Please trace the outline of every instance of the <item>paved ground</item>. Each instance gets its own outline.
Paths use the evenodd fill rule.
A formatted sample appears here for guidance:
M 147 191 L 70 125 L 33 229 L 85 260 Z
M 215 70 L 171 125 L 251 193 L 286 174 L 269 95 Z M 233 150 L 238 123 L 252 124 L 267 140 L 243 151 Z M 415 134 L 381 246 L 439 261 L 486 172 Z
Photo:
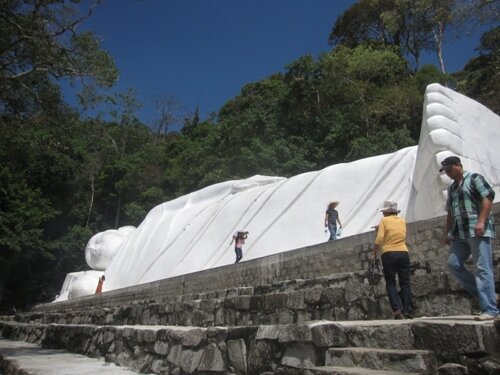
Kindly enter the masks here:
M 92 359 L 82 355 L 70 353 L 63 350 L 43 349 L 34 344 L 27 343 L 23 341 L 13 341 L 0 338 L 0 357 L 12 363 L 17 362 L 16 367 L 23 370 L 32 375 L 97 375 L 137 375 L 137 373 L 130 371 L 112 364 L 106 363 L 102 360 Z

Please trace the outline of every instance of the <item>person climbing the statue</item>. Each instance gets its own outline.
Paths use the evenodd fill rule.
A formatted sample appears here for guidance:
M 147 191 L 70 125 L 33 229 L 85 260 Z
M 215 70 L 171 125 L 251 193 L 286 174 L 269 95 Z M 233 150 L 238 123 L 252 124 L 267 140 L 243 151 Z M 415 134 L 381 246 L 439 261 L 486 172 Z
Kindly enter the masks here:
M 328 241 L 332 241 L 337 239 L 337 234 L 338 230 L 337 227 L 337 223 L 339 224 L 339 228 L 343 228 L 339 218 L 339 214 L 336 208 L 340 202 L 334 201 L 329 203 L 325 214 L 325 218 L 324 223 L 326 229 L 327 227 L 330 233 L 330 236 Z
M 241 260 L 243 256 L 242 251 L 243 246 L 249 234 L 249 232 L 244 230 L 239 230 L 233 234 L 232 241 L 231 239 L 230 246 L 235 240 L 235 249 L 236 259 L 235 263 L 237 263 Z

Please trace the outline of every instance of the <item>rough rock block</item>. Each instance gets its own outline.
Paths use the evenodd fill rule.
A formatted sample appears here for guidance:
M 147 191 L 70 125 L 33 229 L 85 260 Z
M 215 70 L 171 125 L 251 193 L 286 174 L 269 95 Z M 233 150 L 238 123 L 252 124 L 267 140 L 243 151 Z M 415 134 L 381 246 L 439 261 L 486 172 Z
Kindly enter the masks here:
M 228 329 L 225 327 L 208 327 L 206 330 L 206 335 L 210 343 L 214 341 L 217 342 L 227 341 L 226 340 L 228 333 Z
M 234 298 L 234 308 L 238 310 L 249 310 L 250 308 L 250 306 L 251 296 L 245 295 L 243 296 L 238 296 Z
M 142 331 L 138 331 L 138 340 L 139 342 L 154 343 L 156 340 L 156 331 L 154 330 L 140 330 Z
M 198 369 L 200 371 L 209 371 L 220 372 L 225 371 L 225 364 L 220 350 L 215 343 L 212 343 L 207 346 L 203 353 Z
M 376 370 L 357 367 L 328 366 L 320 366 L 308 369 L 303 373 L 306 375 L 421 375 L 417 373 L 402 373 L 398 371 L 380 370 Z
M 461 289 L 462 294 L 448 295 L 436 295 L 430 294 L 424 297 L 419 297 L 417 304 L 418 305 L 417 312 L 425 311 L 425 314 L 429 316 L 457 315 L 470 314 L 472 307 L 472 300 Z
M 299 291 L 295 292 L 292 292 L 288 294 L 287 305 L 287 307 L 293 309 L 297 310 L 301 310 L 305 308 L 306 307 L 304 293 L 303 291 Z
M 167 354 L 169 350 L 169 346 L 167 342 L 160 341 L 156 341 L 154 345 L 154 351 L 155 353 L 163 356 Z
M 495 353 L 495 333 L 492 325 L 488 324 L 483 325 L 456 323 L 452 321 L 445 321 L 441 322 L 416 322 L 412 327 L 415 339 L 415 348 L 424 348 L 432 350 L 439 356 L 444 357 L 459 354 L 482 353 Z M 499 340 L 497 335 L 496 340 Z
M 291 324 L 295 322 L 295 315 L 293 311 L 289 309 L 278 309 L 276 313 L 277 313 L 277 319 L 280 324 Z
M 238 374 L 247 374 L 247 363 L 246 356 L 247 354 L 246 345 L 243 339 L 236 340 L 229 340 L 227 343 L 227 352 L 228 354 L 229 366 L 235 367 L 234 368 Z
M 360 286 L 363 282 L 363 280 L 358 280 L 358 279 L 355 274 L 354 277 L 350 277 L 346 282 L 345 287 L 345 300 L 350 303 L 355 301 L 361 297 L 362 297 L 365 292 L 366 292 L 365 288 L 360 287 Z
M 312 344 L 298 343 L 288 345 L 282 358 L 281 363 L 283 366 L 287 366 L 295 368 L 310 368 L 316 366 L 317 360 L 316 353 Z
M 206 341 L 206 330 L 198 329 L 190 329 L 182 334 L 182 338 L 181 341 L 183 346 L 188 347 L 195 347 L 199 345 L 202 341 Z
M 362 347 L 369 347 L 393 349 L 414 349 L 414 339 L 410 324 L 381 324 L 379 325 L 364 326 L 362 325 L 347 325 L 342 327 L 346 338 L 347 346 Z
M 381 369 L 404 372 L 417 372 L 423 374 L 435 375 L 436 369 L 436 360 L 433 352 L 424 350 L 406 350 L 388 349 L 366 348 L 331 348 L 327 350 L 325 358 L 325 365 L 330 365 L 350 367 L 361 367 L 373 369 Z
M 314 288 L 306 290 L 305 295 L 305 303 L 309 305 L 317 305 L 320 301 L 323 289 L 318 287 L 319 288 Z
M 256 340 L 265 340 L 263 339 L 271 340 L 277 340 L 282 326 L 276 325 L 260 325 L 258 328 L 256 336 Z
M 469 373 L 468 368 L 460 364 L 454 363 L 446 363 L 438 368 L 438 372 L 437 370 L 438 375 L 468 375 Z
M 307 325 L 288 324 L 290 325 L 285 325 L 281 326 L 279 331 L 278 340 L 280 343 L 295 342 L 311 342 L 312 340 L 311 328 Z
M 347 345 L 347 340 L 344 332 L 342 328 L 338 324 L 328 321 L 319 322 L 310 324 L 310 327 L 312 335 L 312 339 L 314 344 L 319 347 L 339 347 Z
M 182 370 L 189 374 L 193 374 L 199 365 L 204 352 L 203 348 L 199 350 L 184 350 L 181 355 L 180 360 L 180 366 Z
M 169 362 L 178 366 L 180 365 L 180 363 L 182 352 L 182 345 L 178 344 L 172 347 L 167 357 L 168 362 Z
M 267 371 L 274 373 L 274 369 L 276 369 L 277 365 L 282 352 L 282 348 L 276 341 L 262 340 L 255 340 L 250 344 L 250 348 L 248 358 L 248 374 L 261 374 Z
M 336 305 L 343 304 L 344 297 L 344 293 L 345 291 L 343 287 L 334 287 L 332 288 L 326 288 L 322 290 L 321 300 L 323 303 L 327 303 L 332 305 Z
M 280 308 L 285 308 L 287 305 L 287 294 L 283 293 L 279 293 L 281 294 L 271 294 L 263 295 L 262 298 L 262 307 L 264 311 L 273 311 Z
M 443 274 L 428 274 L 420 276 L 413 276 L 411 279 L 411 285 L 412 293 L 415 297 L 419 297 L 429 295 L 448 290 L 448 279 L 447 275 Z

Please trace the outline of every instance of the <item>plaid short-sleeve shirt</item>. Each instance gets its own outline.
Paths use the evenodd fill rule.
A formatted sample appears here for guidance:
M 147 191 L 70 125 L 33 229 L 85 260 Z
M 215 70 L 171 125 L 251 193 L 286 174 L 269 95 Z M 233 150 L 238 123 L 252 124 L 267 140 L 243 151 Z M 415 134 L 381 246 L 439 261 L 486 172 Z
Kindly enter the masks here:
M 455 182 L 449 186 L 446 207 L 446 211 L 451 213 L 452 221 L 451 235 L 455 238 L 463 238 L 475 237 L 474 231 L 481 208 L 482 200 L 490 195 L 494 198 L 495 192 L 481 174 L 471 173 L 466 171 L 460 183 Z M 493 217 L 491 212 L 485 223 L 485 232 L 484 237 L 495 237 L 495 233 Z

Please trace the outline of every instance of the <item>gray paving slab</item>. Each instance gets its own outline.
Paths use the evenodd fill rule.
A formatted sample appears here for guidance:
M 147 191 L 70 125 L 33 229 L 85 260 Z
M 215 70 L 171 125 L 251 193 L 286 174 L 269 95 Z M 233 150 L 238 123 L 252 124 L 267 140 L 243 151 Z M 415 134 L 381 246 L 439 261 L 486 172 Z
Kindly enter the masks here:
M 475 315 L 457 315 L 455 316 L 446 316 L 428 317 L 424 316 L 411 319 L 398 320 L 390 319 L 380 320 L 336 321 L 322 320 L 306 323 L 311 327 L 318 325 L 325 324 L 325 322 L 333 323 L 343 327 L 364 326 L 398 325 L 403 325 L 412 324 L 418 322 L 422 322 L 442 324 L 453 325 L 461 324 L 472 325 L 493 325 L 495 320 L 483 321 L 475 321 Z M 500 318 L 496 319 L 500 321 Z
M 134 372 L 117 366 L 113 364 L 107 363 L 103 360 L 89 358 L 83 355 L 76 354 L 67 352 L 63 350 L 45 349 L 33 344 L 22 341 L 13 341 L 0 338 L 0 355 L 2 362 L 7 361 L 31 375 L 97 375 L 138 375 Z

